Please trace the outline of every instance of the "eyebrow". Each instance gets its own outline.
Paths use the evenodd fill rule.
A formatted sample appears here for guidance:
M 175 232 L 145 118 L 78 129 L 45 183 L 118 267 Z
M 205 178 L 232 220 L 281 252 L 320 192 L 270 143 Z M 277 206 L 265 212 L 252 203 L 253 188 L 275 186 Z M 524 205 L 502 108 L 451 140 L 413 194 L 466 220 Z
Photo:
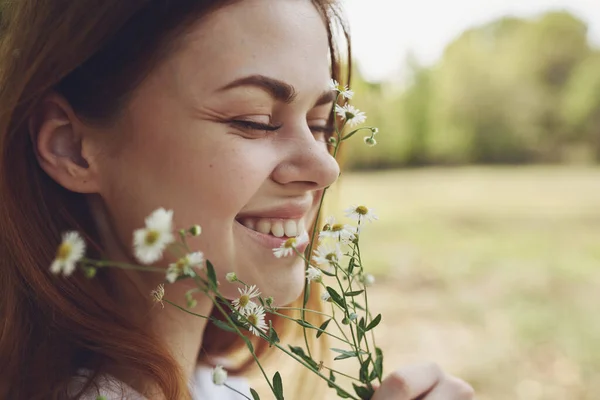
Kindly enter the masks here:
M 219 92 L 228 90 L 239 87 L 248 86 L 252 86 L 257 87 L 265 91 L 276 100 L 289 104 L 293 102 L 297 96 L 297 92 L 293 86 L 283 81 L 262 75 L 252 75 L 237 79 L 218 89 Z M 335 91 L 331 90 L 325 90 L 319 97 L 315 103 L 314 107 L 327 104 L 334 101 L 336 97 Z

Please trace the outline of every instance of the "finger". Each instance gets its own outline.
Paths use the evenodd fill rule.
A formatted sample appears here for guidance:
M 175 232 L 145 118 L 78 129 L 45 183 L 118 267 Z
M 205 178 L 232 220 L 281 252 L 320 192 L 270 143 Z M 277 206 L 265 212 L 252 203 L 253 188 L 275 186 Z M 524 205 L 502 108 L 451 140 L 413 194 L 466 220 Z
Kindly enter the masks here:
M 444 375 L 441 369 L 437 364 L 429 363 L 408 366 L 397 370 L 391 374 L 382 382 L 381 386 L 375 393 L 372 400 L 412 400 L 429 391 L 438 384 Z
M 418 399 L 427 400 L 474 400 L 474 389 L 469 384 L 462 380 L 451 376 L 445 376 L 431 391 Z

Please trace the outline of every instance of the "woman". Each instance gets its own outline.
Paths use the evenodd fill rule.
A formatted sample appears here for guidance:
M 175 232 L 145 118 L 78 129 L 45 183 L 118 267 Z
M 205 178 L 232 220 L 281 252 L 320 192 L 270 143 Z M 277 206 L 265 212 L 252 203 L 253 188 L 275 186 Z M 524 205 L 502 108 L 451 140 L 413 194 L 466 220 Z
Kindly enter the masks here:
M 0 130 L 1 276 L 4 290 L 0 307 L 3 324 L 0 340 L 0 396 L 4 399 L 95 398 L 99 393 L 119 398 L 223 398 L 206 383 L 205 366 L 234 353 L 240 342 L 172 307 L 152 307 L 147 295 L 165 276 L 103 268 L 92 281 L 77 273 L 65 280 L 48 271 L 62 232 L 77 229 L 92 245 L 87 255 L 125 262 L 132 260 L 131 234 L 151 211 L 159 207 L 175 210 L 174 225 L 181 228 L 198 222 L 204 232 L 190 243 L 212 261 L 222 282 L 226 272 L 234 271 L 240 279 L 257 285 L 265 296 L 273 296 L 279 305 L 296 302 L 304 285 L 304 265 L 298 258 L 273 258 L 274 233 L 283 222 L 291 237 L 314 222 L 322 189 L 333 183 L 340 172 L 325 143 L 330 131 L 331 93 L 327 90 L 329 78 L 340 79 L 340 65 L 331 28 L 340 22 L 334 3 L 326 0 L 247 0 L 241 1 L 173 0 L 22 0 L 3 3 L 0 52 Z M 471 399 L 469 386 L 429 365 L 409 367 L 392 374 L 376 392 L 375 399 Z M 181 299 L 188 288 L 184 281 L 168 287 L 170 299 Z M 209 316 L 213 303 L 199 295 L 195 312 Z M 253 363 L 249 360 L 229 367 L 242 373 Z M 236 296 L 233 286 L 221 288 L 227 297 Z M 302 388 L 298 398 L 319 398 Z M 254 231 L 259 223 L 264 233 Z M 265 354 L 264 344 L 256 350 Z

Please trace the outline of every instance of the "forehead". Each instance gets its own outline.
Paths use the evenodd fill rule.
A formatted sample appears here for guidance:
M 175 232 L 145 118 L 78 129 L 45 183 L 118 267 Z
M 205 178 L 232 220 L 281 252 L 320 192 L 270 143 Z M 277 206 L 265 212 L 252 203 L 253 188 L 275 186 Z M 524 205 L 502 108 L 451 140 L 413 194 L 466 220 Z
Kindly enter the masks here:
M 188 78 L 195 77 L 194 81 L 199 85 L 198 89 L 213 90 L 226 84 L 232 80 L 245 76 L 258 74 L 269 76 L 286 82 L 297 87 L 299 92 L 306 90 L 321 90 L 329 77 L 328 39 L 325 23 L 319 12 L 309 0 L 242 0 L 219 9 L 197 23 L 184 39 L 182 48 L 174 58 L 173 62 L 180 73 Z

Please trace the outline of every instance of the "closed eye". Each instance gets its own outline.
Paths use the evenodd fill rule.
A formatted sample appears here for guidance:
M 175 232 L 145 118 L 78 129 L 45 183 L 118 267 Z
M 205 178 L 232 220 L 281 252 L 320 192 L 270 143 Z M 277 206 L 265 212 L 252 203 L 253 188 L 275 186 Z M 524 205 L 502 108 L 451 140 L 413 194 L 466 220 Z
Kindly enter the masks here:
M 240 120 L 233 120 L 229 123 L 239 128 L 258 131 L 264 131 L 273 132 L 279 130 L 284 124 L 275 125 L 259 123 L 259 122 Z

